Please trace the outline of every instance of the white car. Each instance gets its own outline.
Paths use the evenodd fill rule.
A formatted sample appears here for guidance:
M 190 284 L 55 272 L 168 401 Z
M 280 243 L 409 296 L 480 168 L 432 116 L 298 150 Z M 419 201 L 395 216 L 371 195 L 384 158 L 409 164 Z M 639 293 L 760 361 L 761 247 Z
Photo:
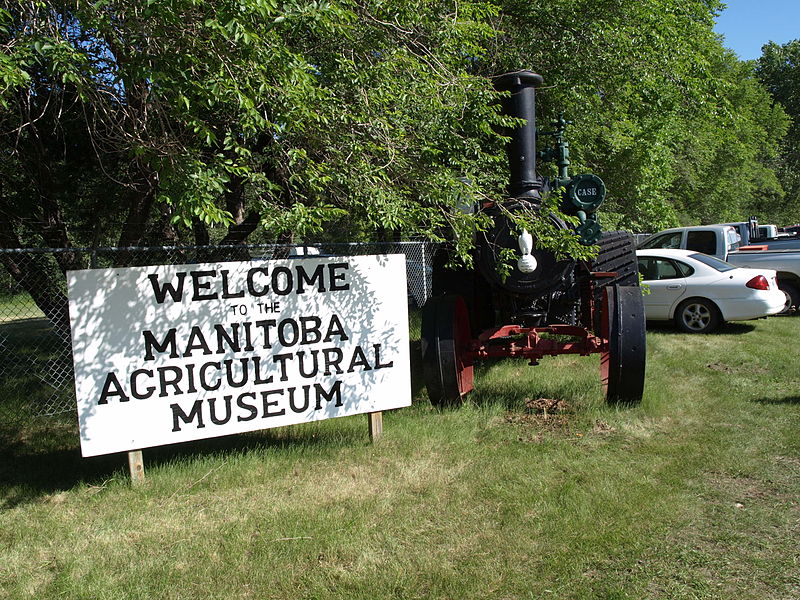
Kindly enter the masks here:
M 649 291 L 644 294 L 645 315 L 648 320 L 673 320 L 680 330 L 690 333 L 709 333 L 726 321 L 755 319 L 782 312 L 786 303 L 786 296 L 778 288 L 775 270 L 742 268 L 708 255 L 689 250 L 660 248 L 637 250 L 638 268 Z

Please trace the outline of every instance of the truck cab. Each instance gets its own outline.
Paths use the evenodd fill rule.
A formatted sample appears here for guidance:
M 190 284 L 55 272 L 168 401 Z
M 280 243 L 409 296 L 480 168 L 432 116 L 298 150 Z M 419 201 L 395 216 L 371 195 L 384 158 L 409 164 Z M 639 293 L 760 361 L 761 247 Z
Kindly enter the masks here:
M 736 251 L 741 245 L 741 237 L 733 226 L 723 225 L 711 225 L 707 226 L 684 227 L 665 230 L 652 236 L 638 246 L 643 249 L 666 248 L 685 249 L 710 255 L 726 260 L 730 252 Z

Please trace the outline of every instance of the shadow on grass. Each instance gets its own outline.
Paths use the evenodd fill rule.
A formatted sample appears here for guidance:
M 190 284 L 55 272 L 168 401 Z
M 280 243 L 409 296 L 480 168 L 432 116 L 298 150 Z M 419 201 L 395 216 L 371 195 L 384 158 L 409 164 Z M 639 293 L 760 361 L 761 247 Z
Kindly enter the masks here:
M 780 398 L 760 398 L 752 400 L 752 402 L 760 404 L 781 405 L 795 405 L 800 404 L 800 396 L 793 395 Z
M 727 322 L 722 324 L 718 329 L 707 334 L 690 334 L 680 331 L 673 323 L 666 321 L 647 321 L 646 325 L 647 331 L 650 331 L 668 334 L 683 335 L 738 335 L 750 333 L 756 329 L 756 325 L 751 322 Z
M 55 424 L 51 422 L 38 427 L 27 426 L 25 431 L 0 430 L 0 509 L 35 502 L 43 497 L 71 489 L 80 484 L 99 485 L 113 478 L 128 479 L 127 452 L 85 458 L 79 453 L 77 428 L 63 423 Z M 356 415 L 331 426 L 331 421 L 292 426 L 143 449 L 145 470 L 163 465 L 217 455 L 260 453 L 272 450 L 307 451 L 318 454 L 337 449 L 370 443 L 365 415 Z
M 555 378 L 548 377 L 549 371 L 544 369 L 544 361 L 554 360 L 550 357 L 545 357 L 541 366 L 531 366 L 523 359 L 488 359 L 475 366 L 475 375 L 476 389 L 467 397 L 468 401 L 480 406 L 497 406 L 510 411 L 526 411 L 526 402 L 542 399 L 562 400 L 574 408 L 587 404 L 586 398 L 592 396 L 596 391 L 595 387 L 600 379 L 599 364 L 592 364 L 590 368 L 596 369 L 597 380 L 584 376 L 584 371 L 588 365 L 582 364 L 571 365 L 563 368 L 572 376 Z
M 99 485 L 113 477 L 128 478 L 127 452 L 84 458 L 80 452 L 77 421 L 74 412 L 53 417 L 40 417 L 18 422 L 0 419 L 0 509 L 33 502 L 45 496 L 68 490 L 80 484 Z M 369 442 L 366 415 L 355 415 L 347 418 L 224 436 L 166 446 L 144 449 L 145 469 L 179 461 L 189 461 L 193 458 L 235 453 L 263 452 L 273 450 L 303 451 L 307 450 L 316 454 L 335 449 L 363 445 Z M 411 343 L 412 397 L 417 398 L 424 386 L 418 340 Z

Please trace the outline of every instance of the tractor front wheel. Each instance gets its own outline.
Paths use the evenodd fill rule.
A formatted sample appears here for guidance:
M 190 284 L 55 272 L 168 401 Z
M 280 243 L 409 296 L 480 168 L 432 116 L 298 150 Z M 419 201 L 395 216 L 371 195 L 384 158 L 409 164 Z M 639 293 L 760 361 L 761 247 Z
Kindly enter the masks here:
M 640 287 L 611 285 L 604 288 L 601 319 L 601 334 L 607 341 L 607 348 L 601 353 L 601 378 L 607 402 L 613 404 L 637 404 L 642 400 L 645 378 L 646 352 L 646 336 L 644 308 Z
M 465 358 L 465 351 L 471 338 L 469 318 L 465 302 L 460 296 L 447 295 L 429 299 L 423 310 L 422 319 L 422 357 L 424 378 L 430 400 L 437 407 L 459 405 L 465 395 L 473 389 L 473 366 Z

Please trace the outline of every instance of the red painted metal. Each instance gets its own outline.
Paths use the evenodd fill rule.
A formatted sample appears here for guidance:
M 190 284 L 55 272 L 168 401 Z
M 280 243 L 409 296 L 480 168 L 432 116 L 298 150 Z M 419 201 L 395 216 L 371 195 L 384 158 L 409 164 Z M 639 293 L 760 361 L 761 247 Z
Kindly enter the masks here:
M 562 354 L 576 354 L 584 356 L 595 353 L 603 352 L 607 344 L 606 340 L 593 334 L 585 328 L 566 325 L 555 325 L 533 328 L 508 325 L 484 331 L 478 338 L 470 341 L 464 353 L 465 361 L 473 362 L 478 359 L 495 358 L 525 358 L 534 366 L 545 356 L 554 356 Z
M 471 336 L 469 318 L 466 305 L 459 296 L 455 309 L 453 329 L 454 349 L 457 373 L 458 394 L 462 396 L 470 392 L 474 389 L 474 378 L 473 361 L 464 355 L 464 349 L 469 345 Z
M 555 356 L 563 354 L 577 354 L 583 356 L 600 353 L 606 358 L 609 348 L 607 319 L 600 318 L 593 329 L 568 325 L 552 325 L 540 327 L 524 327 L 516 325 L 506 325 L 489 329 L 481 333 L 476 339 L 464 340 L 459 344 L 462 349 L 459 359 L 463 365 L 471 365 L 477 360 L 489 358 L 526 358 L 531 365 L 536 365 L 540 359 L 546 356 Z M 594 323 L 597 311 L 602 311 L 599 315 L 606 315 L 609 310 L 604 297 L 603 307 L 597 306 L 594 296 L 593 280 L 617 276 L 617 272 L 589 272 L 588 285 L 584 286 L 582 303 L 584 322 Z

